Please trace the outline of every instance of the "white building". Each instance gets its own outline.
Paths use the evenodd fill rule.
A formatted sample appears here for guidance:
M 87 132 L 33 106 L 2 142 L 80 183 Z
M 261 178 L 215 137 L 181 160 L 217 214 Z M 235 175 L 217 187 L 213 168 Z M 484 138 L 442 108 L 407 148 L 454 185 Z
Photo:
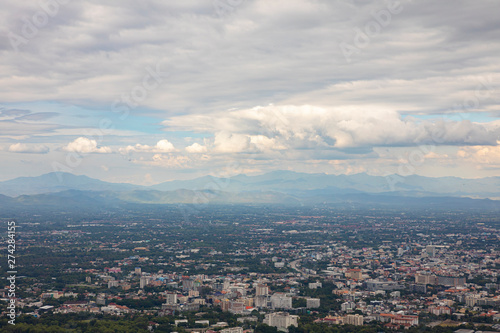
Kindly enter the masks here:
M 264 284 L 257 284 L 256 289 L 256 296 L 267 296 L 268 294 L 268 286 Z
M 151 277 L 149 276 L 141 276 L 140 279 L 140 288 L 142 289 L 149 284 L 149 283 L 151 279 Z
M 177 294 L 175 293 L 167 293 L 166 296 L 166 300 L 165 304 L 172 305 L 177 303 Z
M 271 296 L 270 301 L 271 299 L 271 307 L 274 309 L 291 309 L 292 307 L 292 298 L 287 296 L 286 294 L 280 293 L 276 293 Z
M 363 316 L 359 315 L 360 314 L 357 314 L 353 315 L 347 315 L 344 319 L 344 324 L 350 325 L 361 326 L 363 325 Z
M 243 328 L 241 327 L 233 327 L 231 328 L 222 329 L 220 332 L 221 333 L 243 333 Z
M 278 328 L 279 329 L 277 330 L 289 328 L 287 327 L 292 326 L 298 327 L 298 322 L 299 316 L 294 315 L 290 315 L 289 313 L 280 312 L 277 312 L 275 313 L 266 314 L 264 321 L 263 320 L 264 324 Z
M 348 301 L 350 302 L 345 302 L 341 304 L 341 310 L 345 312 L 347 312 L 355 309 L 356 307 L 355 303 Z
M 320 299 L 318 298 L 310 298 L 306 299 L 306 307 L 309 308 L 319 308 L 320 306 Z

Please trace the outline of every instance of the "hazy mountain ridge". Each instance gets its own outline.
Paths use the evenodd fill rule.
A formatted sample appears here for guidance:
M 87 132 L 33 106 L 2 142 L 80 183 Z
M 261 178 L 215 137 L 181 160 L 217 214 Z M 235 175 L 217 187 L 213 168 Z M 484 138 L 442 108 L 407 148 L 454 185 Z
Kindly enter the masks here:
M 382 194 L 371 194 L 360 192 L 339 191 L 338 189 L 304 191 L 295 195 L 290 195 L 279 192 L 257 192 L 253 191 L 240 193 L 208 190 L 195 191 L 191 190 L 160 191 L 144 190 L 137 190 L 120 192 L 116 191 L 84 191 L 70 190 L 61 192 L 31 195 L 24 195 L 14 198 L 0 195 L 0 210 L 5 214 L 15 215 L 21 212 L 28 213 L 54 212 L 61 211 L 105 211 L 111 210 L 129 211 L 132 206 L 146 208 L 155 205 L 188 205 L 196 211 L 210 205 L 224 204 L 237 205 L 277 205 L 300 206 L 325 205 L 346 208 L 375 208 L 452 210 L 457 209 L 463 210 L 500 211 L 500 201 L 485 199 L 477 199 L 450 197 L 434 197 L 428 196 L 420 197 L 400 196 L 388 193 Z
M 87 190 L 104 191 L 108 190 L 117 191 L 122 191 L 142 188 L 142 186 L 123 183 L 110 183 L 92 178 L 82 175 L 74 175 L 69 173 L 57 172 L 53 172 L 36 177 L 21 177 L 6 181 L 0 182 L 0 194 L 15 197 L 22 195 L 28 195 L 50 193 L 72 190 Z
M 186 202 L 193 192 L 199 194 L 213 192 L 217 202 L 240 200 L 244 202 L 260 201 L 258 193 L 262 197 L 264 193 L 273 193 L 271 202 L 283 202 L 283 199 L 273 198 L 278 195 L 289 200 L 305 200 L 312 197 L 321 198 L 322 195 L 327 202 L 331 196 L 346 195 L 375 194 L 380 196 L 417 197 L 446 197 L 500 198 L 500 177 L 492 177 L 480 179 L 465 179 L 454 177 L 431 178 L 414 175 L 406 177 L 395 176 L 385 177 L 364 174 L 344 175 L 310 174 L 287 171 L 275 171 L 258 176 L 238 175 L 231 178 L 221 178 L 206 176 L 190 180 L 176 180 L 149 186 L 144 186 L 122 183 L 110 183 L 84 176 L 79 176 L 67 173 L 51 173 L 35 177 L 22 177 L 0 183 L 0 195 L 14 197 L 73 191 L 91 191 L 105 193 L 105 197 L 113 197 L 121 201 L 141 202 L 140 198 L 144 198 L 144 203 L 158 202 L 163 203 Z

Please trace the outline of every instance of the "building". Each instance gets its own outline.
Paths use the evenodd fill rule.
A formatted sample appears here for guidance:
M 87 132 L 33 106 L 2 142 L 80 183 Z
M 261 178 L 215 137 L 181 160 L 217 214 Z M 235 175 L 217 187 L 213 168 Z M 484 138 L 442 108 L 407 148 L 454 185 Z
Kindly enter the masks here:
M 428 285 L 428 284 L 432 285 L 436 284 L 436 277 L 435 275 L 427 274 L 416 274 L 415 277 L 415 283 L 417 284 L 421 284 Z
M 194 280 L 190 279 L 184 279 L 182 282 L 182 287 L 183 291 L 195 290 L 195 285 Z
M 269 297 L 267 296 L 256 296 L 254 300 L 255 307 L 261 308 L 265 308 L 269 307 Z
M 429 257 L 435 257 L 436 255 L 436 247 L 432 245 L 428 245 L 427 247 L 426 245 L 426 252 Z
M 372 291 L 384 290 L 385 291 L 390 290 L 403 289 L 403 287 L 396 282 L 394 281 L 387 281 L 373 280 L 369 280 L 365 282 L 366 288 L 367 290 Z
M 429 312 L 437 316 L 442 315 L 451 315 L 452 312 L 450 308 L 445 306 L 432 306 L 428 308 Z
M 466 283 L 466 279 L 463 275 L 462 277 L 458 276 L 437 276 L 437 283 L 438 285 L 451 286 L 457 287 L 458 286 L 464 286 Z
M 246 307 L 243 301 L 228 301 L 227 304 L 227 309 L 224 309 L 224 306 L 223 309 L 224 310 L 225 310 L 235 314 L 242 314 L 246 308 Z M 223 306 L 224 305 L 225 302 L 223 302 Z
M 418 326 L 419 321 L 418 320 L 418 316 L 395 314 L 397 315 L 390 315 L 391 324 L 398 326 L 410 327 L 411 326 Z
M 270 297 L 271 305 L 272 309 L 291 309 L 292 307 L 292 298 L 283 293 L 276 293 Z
M 233 327 L 231 328 L 226 328 L 221 330 L 220 333 L 243 333 L 243 328 L 241 327 Z
M 151 277 L 147 276 L 141 276 L 140 279 L 140 288 L 142 289 L 149 284 Z
M 348 272 L 350 273 L 350 278 L 357 280 L 361 280 L 362 278 L 362 273 L 361 269 L 352 269 Z
M 166 300 L 165 304 L 172 305 L 177 303 L 177 294 L 175 293 L 167 293 L 166 296 Z
M 309 289 L 313 289 L 322 288 L 322 283 L 317 281 L 318 282 L 313 283 L 309 283 L 308 285 Z
M 410 292 L 419 293 L 425 293 L 427 292 L 427 288 L 426 284 L 410 284 L 409 289 Z
M 344 312 L 348 312 L 354 310 L 356 308 L 356 304 L 353 302 L 349 301 L 341 304 L 341 310 Z
M 108 288 L 117 287 L 119 286 L 119 281 L 115 280 L 111 280 L 109 281 L 108 282 Z
M 288 314 L 290 313 L 279 312 L 274 313 L 266 314 L 265 318 L 263 322 L 268 325 L 274 327 L 278 328 L 278 330 L 281 330 L 286 329 L 290 326 L 293 326 L 298 327 L 298 322 L 299 316 L 293 315 Z
M 360 314 L 357 314 L 353 315 L 348 315 L 344 317 L 344 324 L 349 325 L 362 326 L 363 324 L 363 320 L 364 320 L 363 316 L 359 315 Z
M 320 299 L 318 298 L 310 298 L 306 299 L 306 307 L 309 308 L 319 308 L 320 306 Z
M 268 294 L 268 286 L 264 284 L 258 284 L 256 287 L 256 296 L 267 296 Z

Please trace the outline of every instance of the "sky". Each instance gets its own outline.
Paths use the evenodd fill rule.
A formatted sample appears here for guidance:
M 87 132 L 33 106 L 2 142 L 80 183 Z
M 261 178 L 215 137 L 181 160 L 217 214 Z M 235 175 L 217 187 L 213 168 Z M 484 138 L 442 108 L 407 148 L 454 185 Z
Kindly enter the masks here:
M 281 170 L 314 173 L 343 174 L 451 176 L 473 178 L 500 176 L 500 20 L 500 2 L 496 0 L 386 0 L 248 0 L 118 1 L 76 0 L 0 1 L 0 181 L 23 176 L 36 176 L 57 170 L 109 181 L 148 185 L 176 179 L 189 179 L 205 175 L 228 176 L 244 173 L 249 175 Z

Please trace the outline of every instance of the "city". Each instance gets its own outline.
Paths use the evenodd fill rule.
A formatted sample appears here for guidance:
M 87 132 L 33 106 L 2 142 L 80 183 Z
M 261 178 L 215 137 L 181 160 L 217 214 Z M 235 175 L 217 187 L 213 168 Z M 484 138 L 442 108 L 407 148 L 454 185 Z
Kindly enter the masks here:
M 341 327 L 346 331 L 362 331 L 351 327 L 361 327 L 369 332 L 425 328 L 431 332 L 453 332 L 459 329 L 500 329 L 500 297 L 498 276 L 500 265 L 499 232 L 496 214 L 440 211 L 419 212 L 366 209 L 359 211 L 322 207 L 211 207 L 184 222 L 177 206 L 170 206 L 163 212 L 125 219 L 103 217 L 92 220 L 76 219 L 71 216 L 53 216 L 50 222 L 39 222 L 40 215 L 17 225 L 18 254 L 17 305 L 23 315 L 17 319 L 17 325 L 48 325 L 50 318 L 72 318 L 68 328 L 86 327 L 94 318 L 101 318 L 116 324 L 132 321 L 139 332 L 208 332 L 215 330 L 225 332 L 266 332 L 271 328 L 293 332 L 307 332 L 312 329 L 328 331 L 329 327 Z

